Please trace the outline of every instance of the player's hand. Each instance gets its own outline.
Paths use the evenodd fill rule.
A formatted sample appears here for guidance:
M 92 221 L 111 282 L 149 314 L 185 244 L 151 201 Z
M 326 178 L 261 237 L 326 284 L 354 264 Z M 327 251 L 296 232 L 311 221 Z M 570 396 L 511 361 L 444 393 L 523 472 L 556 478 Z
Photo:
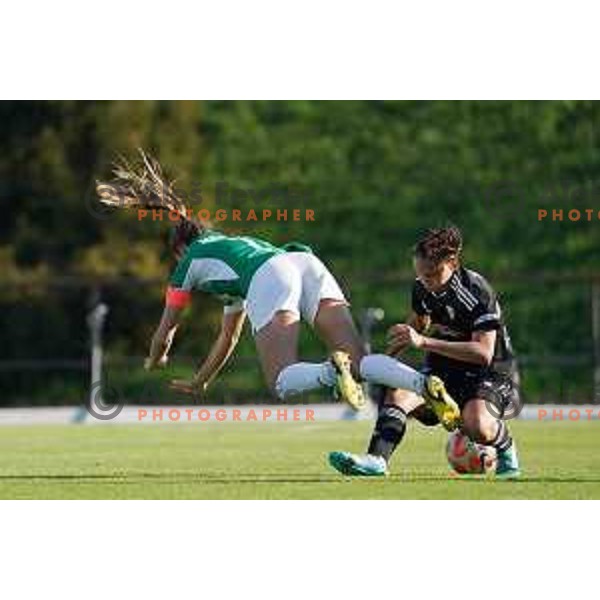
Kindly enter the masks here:
M 388 340 L 387 353 L 393 356 L 402 352 L 411 347 L 419 349 L 424 345 L 424 336 L 420 335 L 412 326 L 405 324 L 398 324 L 391 327 L 388 331 Z

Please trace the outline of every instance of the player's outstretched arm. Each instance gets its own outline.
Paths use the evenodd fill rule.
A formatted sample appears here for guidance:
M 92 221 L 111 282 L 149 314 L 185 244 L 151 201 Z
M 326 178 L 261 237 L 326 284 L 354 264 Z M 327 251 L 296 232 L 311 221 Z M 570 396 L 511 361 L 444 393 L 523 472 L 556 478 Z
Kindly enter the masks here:
M 218 374 L 224 366 L 236 347 L 242 331 L 246 315 L 245 310 L 237 312 L 224 314 L 220 332 L 209 354 L 200 367 L 194 377 L 195 384 L 207 386 Z
M 213 381 L 224 366 L 234 350 L 237 344 L 242 331 L 246 315 L 245 310 L 232 313 L 224 313 L 222 322 L 221 330 L 208 355 L 201 365 L 191 381 L 183 380 L 173 380 L 171 386 L 178 391 L 186 393 L 191 393 L 204 392 L 207 388 L 211 381 Z
M 165 306 L 161 320 L 153 336 L 150 347 L 149 355 L 144 364 L 146 370 L 150 370 L 167 365 L 168 354 L 176 331 L 180 321 L 182 309 L 174 306 Z

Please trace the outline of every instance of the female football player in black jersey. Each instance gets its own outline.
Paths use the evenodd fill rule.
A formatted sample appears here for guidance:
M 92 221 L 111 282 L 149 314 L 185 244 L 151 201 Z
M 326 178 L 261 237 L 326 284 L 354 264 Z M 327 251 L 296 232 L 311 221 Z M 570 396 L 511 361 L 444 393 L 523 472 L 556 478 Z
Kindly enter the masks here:
M 514 416 L 520 407 L 516 362 L 495 292 L 481 275 L 461 265 L 462 237 L 458 227 L 429 229 L 414 247 L 415 280 L 412 293 L 412 313 L 407 323 L 393 325 L 388 332 L 388 354 L 395 356 L 412 347 L 425 353 L 422 373 L 438 375 L 461 409 L 462 431 L 475 442 L 496 448 L 498 457 L 495 475 L 509 478 L 518 476 L 520 472 L 516 448 L 504 419 Z M 381 398 L 376 425 L 366 455 L 356 455 L 345 452 L 332 452 L 329 457 L 331 465 L 345 475 L 386 475 L 390 457 L 402 439 L 405 432 L 407 416 L 411 415 L 428 425 L 438 424 L 437 420 L 418 395 L 413 392 L 397 389 L 380 389 Z

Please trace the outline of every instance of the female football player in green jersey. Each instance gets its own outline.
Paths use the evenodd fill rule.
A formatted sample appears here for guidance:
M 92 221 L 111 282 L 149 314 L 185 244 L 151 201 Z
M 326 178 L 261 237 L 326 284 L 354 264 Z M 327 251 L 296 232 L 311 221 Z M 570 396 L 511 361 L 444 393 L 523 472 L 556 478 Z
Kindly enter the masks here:
M 235 348 L 246 317 L 250 320 L 259 357 L 268 386 L 280 399 L 321 387 L 337 388 L 338 395 L 357 411 L 365 405 L 365 399 L 358 378 L 392 387 L 412 390 L 424 397 L 446 427 L 455 428 L 458 421 L 458 408 L 446 392 L 442 381 L 434 376 L 425 376 L 391 357 L 383 355 L 365 355 L 345 297 L 334 277 L 321 261 L 305 246 L 297 244 L 277 247 L 263 240 L 245 236 L 230 236 L 208 229 L 203 223 L 193 220 L 183 200 L 164 176 L 160 164 L 140 150 L 141 164 L 133 166 L 125 158 L 117 162 L 113 171 L 115 178 L 109 182 L 97 182 L 97 191 L 102 203 L 123 208 L 165 209 L 179 217 L 173 240 L 173 251 L 179 262 L 169 281 L 162 318 L 153 336 L 145 366 L 149 370 L 166 365 L 169 351 L 184 308 L 191 300 L 192 292 L 199 291 L 220 297 L 224 305 L 221 330 L 211 350 L 191 381 L 174 381 L 174 387 L 187 393 L 203 392 L 220 371 Z M 319 363 L 300 362 L 297 353 L 300 320 L 307 322 L 317 333 L 331 352 L 329 359 Z
M 245 236 L 229 236 L 184 220 L 176 227 L 172 249 L 179 261 L 170 279 L 166 294 L 166 303 L 160 323 L 153 337 L 146 363 L 146 369 L 164 366 L 183 308 L 190 303 L 193 290 L 217 295 L 224 303 L 221 331 L 208 355 L 191 381 L 174 380 L 174 388 L 187 393 L 204 392 L 233 352 L 246 317 L 250 320 L 259 357 L 268 386 L 280 399 L 321 387 L 337 388 L 340 397 L 357 411 L 366 404 L 362 389 L 356 379 L 395 385 L 422 394 L 450 430 L 457 425 L 458 410 L 439 378 L 424 376 L 403 363 L 384 355 L 364 355 L 363 345 L 357 332 L 345 297 L 332 274 L 307 246 L 295 243 L 277 247 L 261 239 Z M 330 359 L 320 363 L 299 362 L 297 352 L 300 320 L 307 322 L 331 350 Z
M 166 294 L 166 304 L 161 322 L 154 335 L 146 365 L 150 367 L 164 363 L 179 319 L 181 309 L 189 303 L 194 290 L 216 295 L 224 304 L 221 332 L 207 357 L 191 381 L 174 381 L 174 388 L 187 392 L 204 391 L 219 372 L 235 348 L 246 317 L 250 321 L 262 367 L 269 387 L 281 398 L 318 387 L 339 385 L 344 399 L 357 411 L 365 403 L 362 391 L 351 374 L 350 357 L 356 362 L 362 358 L 362 345 L 353 323 L 344 294 L 329 271 L 308 247 L 296 244 L 280 248 L 260 239 L 246 236 L 228 236 L 183 220 L 174 231 L 172 249 L 179 262 L 170 279 Z M 297 348 L 300 318 L 309 323 L 332 351 L 331 361 L 315 364 L 297 362 Z

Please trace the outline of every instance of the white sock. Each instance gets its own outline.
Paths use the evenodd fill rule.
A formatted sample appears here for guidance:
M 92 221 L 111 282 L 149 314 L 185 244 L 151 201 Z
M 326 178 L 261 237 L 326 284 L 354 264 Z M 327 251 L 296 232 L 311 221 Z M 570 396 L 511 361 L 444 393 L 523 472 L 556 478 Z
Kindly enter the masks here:
M 424 387 L 425 376 L 409 366 L 389 356 L 381 354 L 372 354 L 364 357 L 361 361 L 359 369 L 362 378 L 370 382 L 380 384 L 392 388 L 399 388 L 413 391 L 417 394 L 421 395 Z
M 281 370 L 277 378 L 275 387 L 277 395 L 281 400 L 291 396 L 322 387 L 333 387 L 336 382 L 336 375 L 334 367 L 329 362 L 319 363 L 307 363 L 299 362 L 288 366 Z

